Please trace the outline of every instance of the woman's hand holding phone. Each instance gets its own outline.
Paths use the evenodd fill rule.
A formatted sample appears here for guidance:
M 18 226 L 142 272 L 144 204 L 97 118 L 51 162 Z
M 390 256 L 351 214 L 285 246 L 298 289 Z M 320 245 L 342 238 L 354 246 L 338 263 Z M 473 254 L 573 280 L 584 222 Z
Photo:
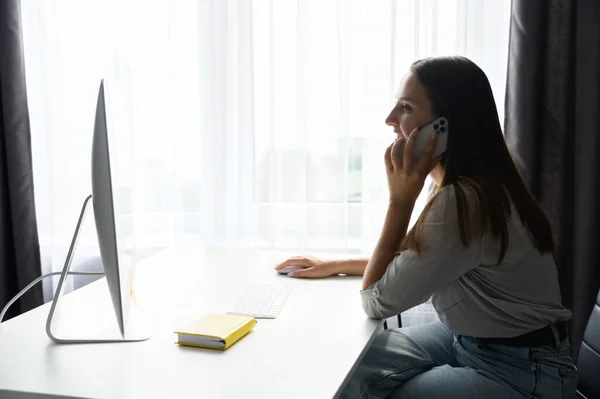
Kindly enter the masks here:
M 415 142 L 419 129 L 415 128 L 410 134 L 407 140 L 403 138 L 398 139 L 387 148 L 384 156 L 390 197 L 390 202 L 409 206 L 413 206 L 423 187 L 426 177 L 435 165 L 435 161 L 432 158 L 435 147 L 435 142 L 436 138 L 434 134 L 430 134 L 424 153 L 417 159 L 415 159 L 414 152 L 414 148 Z

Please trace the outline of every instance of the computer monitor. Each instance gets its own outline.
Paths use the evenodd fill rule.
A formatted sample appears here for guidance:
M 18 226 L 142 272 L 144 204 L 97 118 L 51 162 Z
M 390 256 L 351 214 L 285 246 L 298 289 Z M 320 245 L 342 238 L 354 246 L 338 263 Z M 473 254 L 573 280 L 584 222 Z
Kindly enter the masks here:
M 150 338 L 143 320 L 137 317 L 135 306 L 132 306 L 132 275 L 133 259 L 118 249 L 114 194 L 111 169 L 105 88 L 104 79 L 100 83 L 97 101 L 93 134 L 91 164 L 91 177 L 92 195 L 85 199 L 81 212 L 54 297 L 46 326 L 47 335 L 56 343 L 89 343 L 141 341 Z M 81 228 L 90 199 L 93 203 L 96 229 L 101 259 L 108 291 L 104 290 L 88 308 L 86 312 L 77 314 L 76 321 L 65 321 L 71 315 L 62 315 L 61 323 L 57 323 L 57 306 L 62 294 L 64 282 L 67 277 Z M 53 331 L 57 324 L 62 324 L 62 332 Z M 61 309 L 63 314 L 66 309 Z M 82 304 L 78 304 L 80 310 Z

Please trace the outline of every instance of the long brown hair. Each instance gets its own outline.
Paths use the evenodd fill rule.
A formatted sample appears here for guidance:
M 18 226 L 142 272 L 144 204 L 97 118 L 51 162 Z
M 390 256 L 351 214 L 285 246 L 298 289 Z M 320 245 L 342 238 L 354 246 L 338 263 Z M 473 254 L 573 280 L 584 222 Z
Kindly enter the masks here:
M 419 253 L 422 248 L 422 224 L 439 190 L 443 187 L 452 185 L 456 194 L 460 238 L 463 247 L 468 247 L 471 240 L 489 231 L 500 243 L 499 263 L 503 260 L 508 246 L 508 221 L 511 215 L 512 203 L 523 224 L 529 231 L 539 253 L 554 252 L 554 241 L 550 224 L 542 209 L 528 189 L 509 152 L 504 139 L 492 91 L 486 75 L 475 63 L 464 57 L 435 57 L 416 61 L 410 68 L 427 91 L 435 117 L 445 116 L 449 122 L 447 150 L 440 161 L 445 171 L 443 181 L 425 207 L 416 223 L 400 244 L 400 251 L 412 249 Z M 467 202 L 467 189 L 476 195 L 480 223 L 469 223 L 471 203 Z

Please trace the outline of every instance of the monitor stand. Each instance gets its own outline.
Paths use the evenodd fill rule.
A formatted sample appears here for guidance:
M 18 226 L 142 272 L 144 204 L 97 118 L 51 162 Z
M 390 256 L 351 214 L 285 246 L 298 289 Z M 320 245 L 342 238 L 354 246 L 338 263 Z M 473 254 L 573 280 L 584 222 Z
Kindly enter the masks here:
M 48 336 L 52 341 L 62 344 L 85 343 L 103 343 L 136 342 L 147 340 L 150 336 L 145 322 L 139 313 L 132 306 L 125 329 L 124 335 L 120 331 L 114 311 L 107 283 L 105 279 L 92 283 L 98 285 L 93 287 L 101 298 L 83 306 L 77 302 L 77 290 L 64 299 L 59 313 L 58 305 L 62 295 L 65 281 L 69 271 L 85 215 L 92 196 L 90 194 L 84 201 L 82 208 L 52 303 L 46 324 L 46 331 Z M 64 315 L 70 315 L 69 320 Z M 78 317 L 75 321 L 73 316 Z

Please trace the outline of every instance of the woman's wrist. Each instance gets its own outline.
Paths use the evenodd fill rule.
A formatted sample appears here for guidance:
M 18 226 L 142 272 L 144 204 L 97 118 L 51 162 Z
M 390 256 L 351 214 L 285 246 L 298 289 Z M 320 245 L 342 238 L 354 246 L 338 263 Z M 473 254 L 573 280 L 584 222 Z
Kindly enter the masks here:
M 407 196 L 399 196 L 397 197 L 391 198 L 390 197 L 388 206 L 391 207 L 402 210 L 408 210 L 412 211 L 414 207 L 416 202 L 416 198 L 412 198 Z
M 398 196 L 393 199 L 391 197 L 381 234 L 372 256 L 364 271 L 363 284 L 364 289 L 380 279 L 384 274 L 388 266 L 393 259 L 399 247 L 401 240 L 405 237 L 406 233 L 414 206 L 414 202 L 408 199 L 404 196 Z
M 362 276 L 368 262 L 368 258 L 360 258 L 358 259 L 345 259 L 335 260 L 329 261 L 331 267 L 335 274 L 340 274 L 355 275 Z

